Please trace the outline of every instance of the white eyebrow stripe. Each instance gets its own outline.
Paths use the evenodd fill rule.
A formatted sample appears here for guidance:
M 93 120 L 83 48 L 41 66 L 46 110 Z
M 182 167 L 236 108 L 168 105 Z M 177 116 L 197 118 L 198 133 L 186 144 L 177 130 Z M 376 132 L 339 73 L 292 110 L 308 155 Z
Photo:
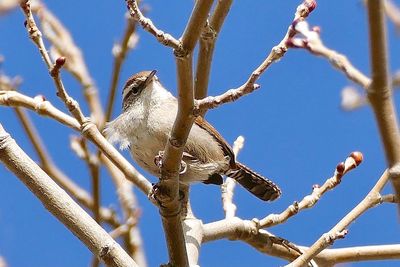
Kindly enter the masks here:
M 123 100 L 124 100 L 128 93 L 131 92 L 132 88 L 133 90 L 133 85 L 136 83 L 131 83 L 128 87 L 124 88 L 123 93 Z

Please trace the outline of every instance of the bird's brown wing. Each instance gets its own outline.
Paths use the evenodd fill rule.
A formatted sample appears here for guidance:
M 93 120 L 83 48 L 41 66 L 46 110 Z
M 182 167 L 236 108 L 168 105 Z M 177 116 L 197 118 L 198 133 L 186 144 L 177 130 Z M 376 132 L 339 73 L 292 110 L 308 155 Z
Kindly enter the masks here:
M 230 166 L 232 169 L 236 169 L 237 167 L 236 168 L 235 156 L 231 147 L 212 125 L 207 122 L 203 117 L 199 116 L 195 119 L 195 124 L 199 126 L 201 128 L 209 132 L 219 144 L 221 147 L 223 151 L 225 156 L 229 156 L 230 160 Z

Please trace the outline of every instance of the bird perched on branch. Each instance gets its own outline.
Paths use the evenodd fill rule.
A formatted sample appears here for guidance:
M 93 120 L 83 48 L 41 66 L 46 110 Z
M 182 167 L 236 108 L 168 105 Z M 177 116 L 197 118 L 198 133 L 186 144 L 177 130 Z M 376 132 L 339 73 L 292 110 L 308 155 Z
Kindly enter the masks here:
M 123 88 L 123 113 L 107 124 L 104 133 L 110 142 L 120 142 L 121 148 L 129 148 L 132 156 L 138 165 L 155 176 L 159 176 L 161 159 L 178 110 L 178 101 L 160 82 L 154 71 L 141 71 L 130 77 Z M 247 190 L 260 199 L 266 201 L 272 201 L 279 197 L 281 193 L 280 189 L 270 180 L 258 174 L 235 160 L 235 156 L 230 146 L 211 124 L 201 117 L 197 117 L 192 127 L 184 148 L 179 178 L 180 183 L 188 183 L 199 181 L 204 183 L 221 185 L 223 181 L 222 175 L 225 175 L 234 179 Z

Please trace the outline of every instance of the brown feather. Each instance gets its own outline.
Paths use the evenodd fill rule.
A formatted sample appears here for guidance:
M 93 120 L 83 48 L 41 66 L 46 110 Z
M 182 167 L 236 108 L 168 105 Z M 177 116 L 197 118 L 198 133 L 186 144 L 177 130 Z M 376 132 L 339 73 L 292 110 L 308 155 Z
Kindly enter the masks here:
M 207 122 L 203 117 L 199 116 L 195 118 L 195 123 L 196 125 L 210 133 L 219 144 L 221 147 L 223 151 L 225 156 L 229 156 L 230 160 L 230 166 L 233 170 L 237 168 L 234 153 L 231 147 L 212 125 Z

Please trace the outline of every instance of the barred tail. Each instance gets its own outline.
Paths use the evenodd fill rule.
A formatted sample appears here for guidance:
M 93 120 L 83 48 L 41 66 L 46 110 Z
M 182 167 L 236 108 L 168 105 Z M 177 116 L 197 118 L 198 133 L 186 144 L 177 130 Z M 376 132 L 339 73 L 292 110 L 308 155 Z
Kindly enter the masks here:
M 270 180 L 256 173 L 244 165 L 236 161 L 237 169 L 229 170 L 225 173 L 227 176 L 234 179 L 242 186 L 247 190 L 260 199 L 264 201 L 271 201 L 277 199 L 281 195 L 281 191 L 277 185 L 276 185 Z

